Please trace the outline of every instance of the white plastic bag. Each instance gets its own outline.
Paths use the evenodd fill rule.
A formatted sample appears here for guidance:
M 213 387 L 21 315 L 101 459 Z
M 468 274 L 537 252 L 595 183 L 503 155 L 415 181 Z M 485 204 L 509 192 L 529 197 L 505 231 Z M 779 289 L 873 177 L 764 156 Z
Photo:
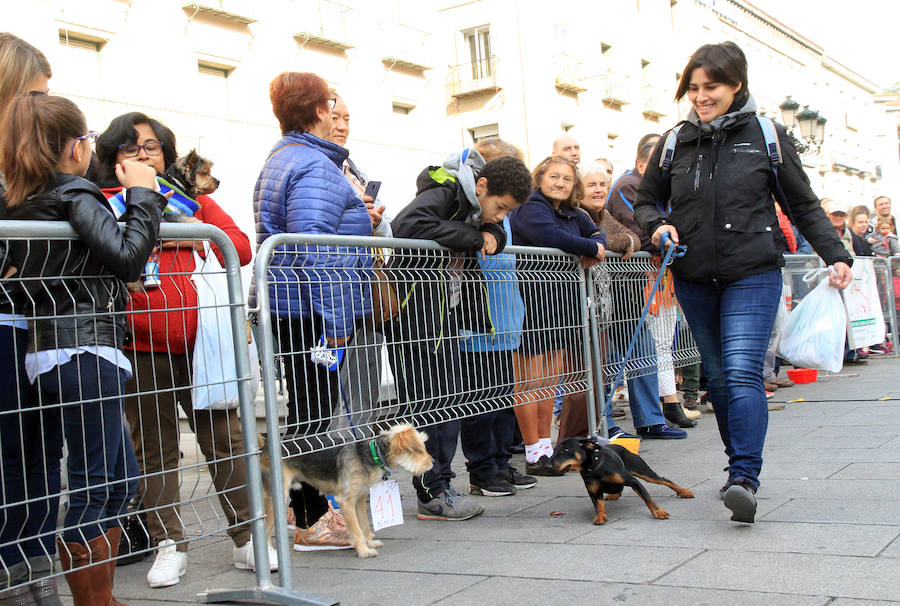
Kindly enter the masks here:
M 777 350 L 789 318 L 789 311 L 787 306 L 787 302 L 790 298 L 790 286 L 784 283 L 782 285 L 782 292 L 780 297 L 775 321 L 770 339 L 770 349 Z
M 197 291 L 198 309 L 197 332 L 193 351 L 192 370 L 192 405 L 195 410 L 216 410 L 238 408 L 239 401 L 234 344 L 232 334 L 231 309 L 229 305 L 227 279 L 215 254 L 208 247 L 205 260 L 195 253 L 196 268 L 192 276 Z M 255 394 L 259 386 L 260 376 L 259 362 L 255 342 L 251 339 L 248 345 L 249 350 L 251 393 Z
M 883 343 L 885 335 L 885 325 L 881 302 L 878 289 L 874 264 L 872 260 L 856 258 L 851 268 L 853 279 L 850 285 L 843 292 L 848 318 L 848 332 L 849 348 L 854 349 Z
M 838 372 L 842 369 L 847 325 L 847 316 L 840 291 L 829 285 L 827 275 L 790 313 L 779 344 L 778 355 L 787 360 L 796 367 L 803 367 Z M 826 270 L 818 269 L 807 273 L 803 281 L 812 282 L 820 274 Z

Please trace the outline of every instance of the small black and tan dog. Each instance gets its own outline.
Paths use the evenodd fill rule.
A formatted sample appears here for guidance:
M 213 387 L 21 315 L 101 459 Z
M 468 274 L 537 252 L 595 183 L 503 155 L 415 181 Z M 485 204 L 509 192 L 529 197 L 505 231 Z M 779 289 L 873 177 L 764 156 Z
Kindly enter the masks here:
M 220 185 L 220 181 L 211 174 L 211 170 L 214 163 L 208 159 L 199 155 L 193 148 L 189 153 L 178 158 L 166 171 L 164 175 L 165 179 L 180 189 L 192 199 L 200 195 L 208 195 L 214 192 Z
M 318 489 L 320 493 L 334 495 L 343 515 L 353 546 L 361 558 L 374 557 L 382 543 L 376 540 L 370 527 L 366 503 L 370 488 L 380 482 L 389 468 L 400 467 L 418 476 L 431 469 L 433 462 L 425 447 L 426 435 L 406 422 L 382 431 L 375 439 L 331 448 L 307 454 L 287 457 L 281 461 L 285 492 L 298 487 L 304 482 Z M 270 482 L 272 471 L 268 454 L 264 448 L 260 458 L 267 520 L 267 537 L 271 537 L 274 527 L 273 506 Z M 262 449 L 263 438 L 259 442 Z
M 630 486 L 641 498 L 650 510 L 654 518 L 667 519 L 670 515 L 657 505 L 637 478 L 648 482 L 666 486 L 674 490 L 680 498 L 694 498 L 692 493 L 655 473 L 640 456 L 632 453 L 622 446 L 612 443 L 604 443 L 595 438 L 580 438 L 574 437 L 563 440 L 557 447 L 548 464 L 556 471 L 579 470 L 587 490 L 593 502 L 596 514 L 592 522 L 596 525 L 604 524 L 607 518 L 603 499 L 611 501 L 619 498 L 625 485 Z

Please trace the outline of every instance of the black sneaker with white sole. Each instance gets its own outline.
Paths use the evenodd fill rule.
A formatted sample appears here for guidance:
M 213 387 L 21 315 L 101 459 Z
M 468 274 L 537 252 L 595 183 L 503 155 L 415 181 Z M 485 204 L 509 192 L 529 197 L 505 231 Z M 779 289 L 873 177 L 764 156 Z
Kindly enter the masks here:
M 480 480 L 470 477 L 470 493 L 474 495 L 487 496 L 510 496 L 516 494 L 516 488 L 501 475 L 497 475 L 488 480 Z
M 757 501 L 755 495 L 755 490 L 750 482 L 744 479 L 732 481 L 724 493 L 724 504 L 732 513 L 731 520 L 734 521 L 748 523 L 754 523 L 757 506 Z
M 518 490 L 531 488 L 537 484 L 537 479 L 531 476 L 525 475 L 521 473 L 511 465 L 499 471 L 499 476 L 511 484 Z

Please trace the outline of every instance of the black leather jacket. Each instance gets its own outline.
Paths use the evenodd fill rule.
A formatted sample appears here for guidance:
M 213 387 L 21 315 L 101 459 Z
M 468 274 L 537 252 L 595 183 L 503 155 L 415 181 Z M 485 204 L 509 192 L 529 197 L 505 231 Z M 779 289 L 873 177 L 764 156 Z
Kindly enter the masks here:
M 663 223 L 675 225 L 681 243 L 687 245 L 687 255 L 673 262 L 672 269 L 676 276 L 687 281 L 706 283 L 728 283 L 783 266 L 786 243 L 779 227 L 773 195 L 774 174 L 769 162 L 761 129 L 752 112 L 739 116 L 728 125 L 711 133 L 701 133 L 693 123 L 686 123 L 679 133 L 668 184 L 658 164 L 665 138 L 661 138 L 644 172 L 635 204 L 635 221 L 650 235 Z M 779 168 L 778 180 L 787 198 L 790 214 L 801 232 L 828 265 L 838 261 L 852 262 L 811 188 L 795 148 L 781 125 L 776 125 L 784 162 Z M 671 209 L 668 217 L 658 209 L 668 201 Z
M 31 317 L 28 352 L 90 345 L 122 348 L 126 333 L 125 311 L 129 298 L 124 282 L 138 280 L 158 236 L 159 225 L 166 198 L 150 189 L 139 187 L 128 189 L 126 197 L 126 210 L 119 220 L 125 223 L 125 229 L 121 229 L 106 199 L 96 186 L 82 178 L 57 173 L 55 186 L 6 211 L 8 219 L 23 220 L 68 221 L 79 235 L 79 240 L 46 240 L 10 241 L 9 260 L 16 268 L 30 308 L 23 312 Z

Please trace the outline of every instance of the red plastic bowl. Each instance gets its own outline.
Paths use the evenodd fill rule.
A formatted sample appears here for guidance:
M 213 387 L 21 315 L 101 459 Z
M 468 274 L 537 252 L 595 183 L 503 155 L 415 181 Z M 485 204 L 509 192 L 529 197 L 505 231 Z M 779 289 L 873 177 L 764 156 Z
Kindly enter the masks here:
M 817 376 L 818 372 L 816 369 L 802 368 L 796 368 L 794 369 L 789 369 L 786 371 L 789 378 L 796 383 L 812 383 L 817 381 Z

